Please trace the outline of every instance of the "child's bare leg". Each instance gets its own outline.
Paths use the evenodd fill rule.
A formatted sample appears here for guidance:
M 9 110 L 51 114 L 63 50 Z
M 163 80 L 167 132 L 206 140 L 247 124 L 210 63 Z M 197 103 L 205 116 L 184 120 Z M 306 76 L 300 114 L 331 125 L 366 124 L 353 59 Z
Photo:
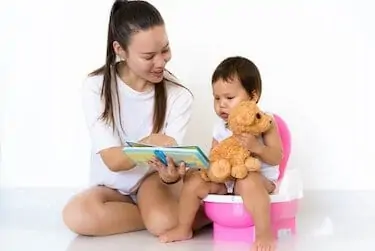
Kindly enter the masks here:
M 244 203 L 245 208 L 250 212 L 253 218 L 255 227 L 256 235 L 256 239 L 252 249 L 254 251 L 275 251 L 275 245 L 274 238 L 272 232 L 270 216 L 270 198 L 269 194 L 272 193 L 275 188 L 274 184 L 259 173 L 250 173 L 244 180 L 236 180 L 235 193 L 241 195 Z
M 201 177 L 199 172 L 195 171 L 191 171 L 186 175 L 181 193 L 179 204 L 179 224 L 174 228 L 168 231 L 164 234 L 159 237 L 161 242 L 169 242 L 186 240 L 192 238 L 193 233 L 192 229 L 194 220 L 199 209 L 200 208 L 202 199 L 206 197 L 209 193 L 222 194 L 226 194 L 226 188 L 224 184 L 218 184 L 210 182 L 205 182 Z

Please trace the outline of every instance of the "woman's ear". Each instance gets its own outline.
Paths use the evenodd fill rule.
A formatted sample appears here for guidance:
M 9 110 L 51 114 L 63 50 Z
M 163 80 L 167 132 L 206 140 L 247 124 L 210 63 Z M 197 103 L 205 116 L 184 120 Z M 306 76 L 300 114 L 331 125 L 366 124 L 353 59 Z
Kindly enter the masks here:
M 119 61 L 125 61 L 126 57 L 126 53 L 125 51 L 117 41 L 114 41 L 113 44 L 113 48 L 116 55 L 116 59 L 117 57 Z

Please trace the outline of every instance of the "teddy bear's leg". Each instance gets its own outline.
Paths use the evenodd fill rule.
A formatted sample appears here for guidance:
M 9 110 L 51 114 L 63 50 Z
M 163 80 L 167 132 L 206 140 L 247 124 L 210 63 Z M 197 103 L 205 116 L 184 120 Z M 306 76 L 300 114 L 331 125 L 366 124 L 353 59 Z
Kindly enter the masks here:
M 245 164 L 238 164 L 233 166 L 231 172 L 231 176 L 237 179 L 244 179 L 248 174 L 248 170 Z
M 231 174 L 231 165 L 229 161 L 225 159 L 221 159 L 217 161 L 215 161 L 213 162 L 210 167 L 208 171 L 208 177 L 212 177 L 211 180 L 222 181 L 226 180 Z
M 251 157 L 246 158 L 245 163 L 245 165 L 248 171 L 251 172 L 255 172 L 259 171 L 261 167 L 261 163 L 259 159 L 255 158 L 250 156 Z

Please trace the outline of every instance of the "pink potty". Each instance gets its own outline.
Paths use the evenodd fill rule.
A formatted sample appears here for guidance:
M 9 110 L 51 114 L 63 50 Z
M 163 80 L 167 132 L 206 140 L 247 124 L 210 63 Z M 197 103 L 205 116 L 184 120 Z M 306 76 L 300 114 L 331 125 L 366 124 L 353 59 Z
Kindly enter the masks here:
M 286 168 L 290 153 L 291 147 L 291 139 L 290 132 L 285 122 L 279 116 L 274 115 L 282 141 L 283 149 L 283 159 L 280 165 L 280 176 L 278 182 L 279 189 L 271 195 L 271 214 L 272 226 L 275 237 L 279 238 L 283 236 L 289 236 L 296 233 L 296 217 L 298 205 L 298 201 L 302 198 L 302 191 L 298 177 L 293 175 L 293 171 L 287 172 Z M 210 194 L 204 200 L 204 209 L 206 214 L 213 222 L 213 238 L 217 241 L 240 241 L 252 243 L 255 239 L 255 231 L 252 217 L 246 211 L 244 207 L 240 196 L 232 195 L 218 195 Z

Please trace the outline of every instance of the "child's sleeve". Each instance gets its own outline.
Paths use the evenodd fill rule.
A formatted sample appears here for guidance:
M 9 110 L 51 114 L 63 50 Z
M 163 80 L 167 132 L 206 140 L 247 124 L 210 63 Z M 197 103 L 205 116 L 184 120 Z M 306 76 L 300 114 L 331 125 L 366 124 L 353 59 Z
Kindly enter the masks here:
M 219 142 L 223 139 L 223 129 L 225 129 L 223 124 L 221 121 L 219 121 L 215 123 L 213 129 L 213 134 L 212 132 L 213 139 L 214 139 Z

